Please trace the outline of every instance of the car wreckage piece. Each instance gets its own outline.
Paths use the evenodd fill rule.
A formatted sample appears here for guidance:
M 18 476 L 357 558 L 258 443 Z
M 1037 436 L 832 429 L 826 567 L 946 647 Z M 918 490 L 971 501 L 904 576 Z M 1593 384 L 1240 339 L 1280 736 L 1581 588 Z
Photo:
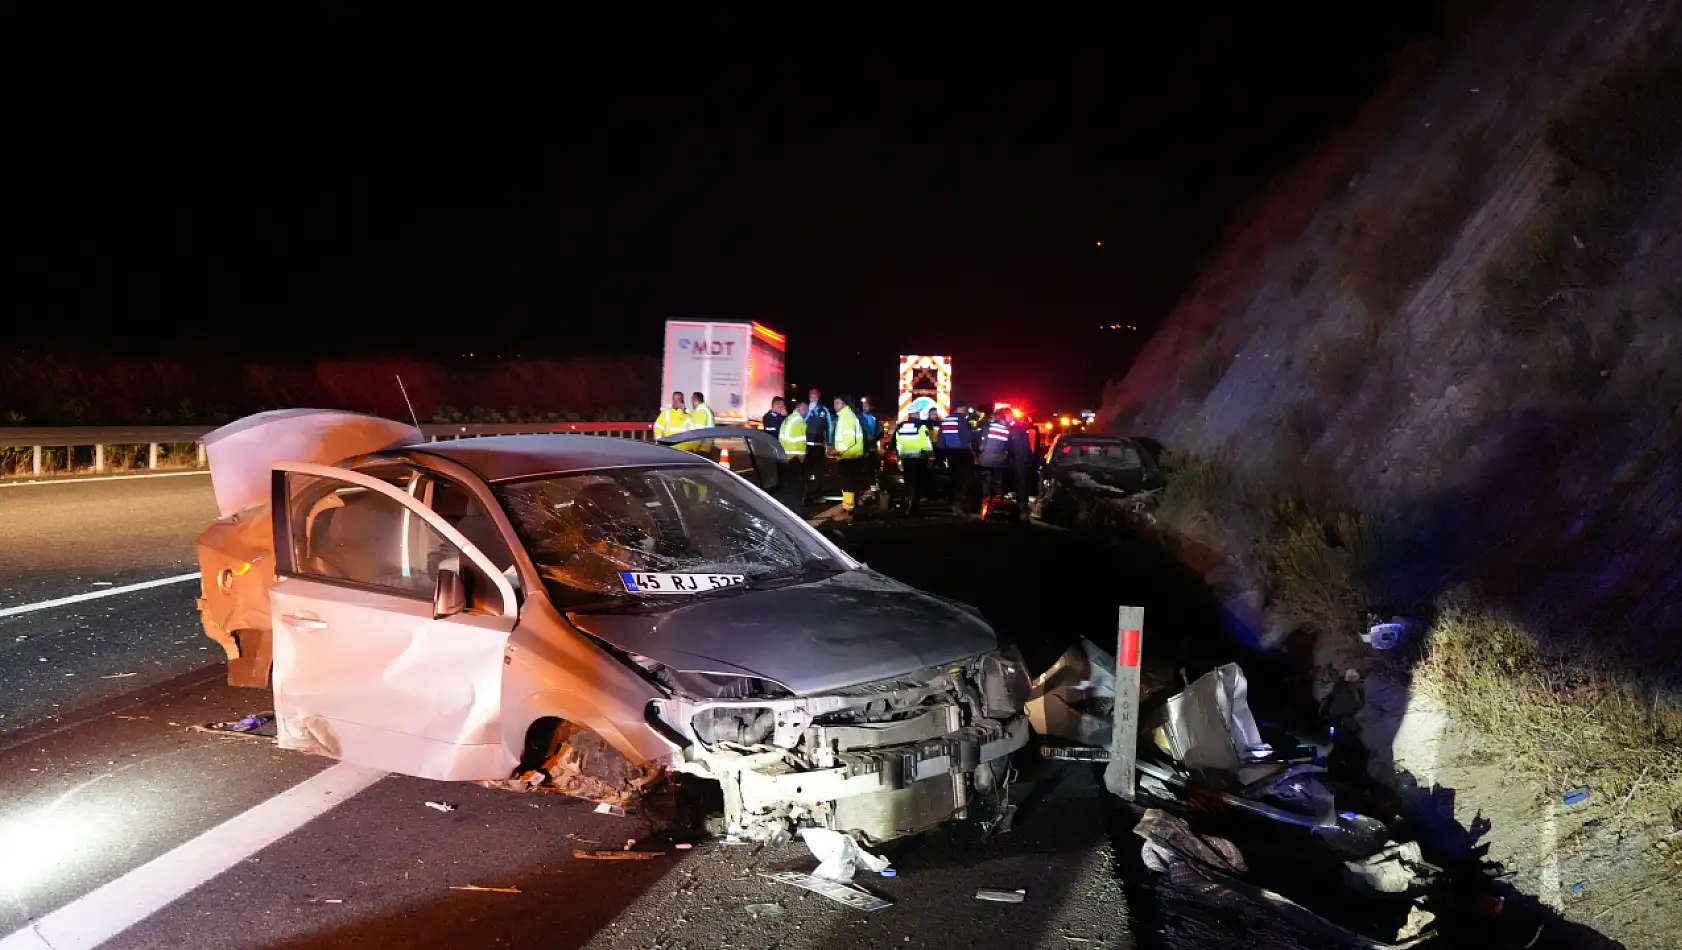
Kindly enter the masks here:
M 627 804 L 672 770 L 720 781 L 728 825 L 740 837 L 778 841 L 809 825 L 879 842 L 1004 802 L 1010 755 L 1028 741 L 1026 671 L 975 611 L 872 573 L 766 494 L 781 447 L 764 432 L 717 430 L 716 439 L 735 439 L 736 473 L 695 454 L 638 442 L 582 436 L 512 436 L 428 443 L 412 427 L 348 413 L 291 410 L 243 419 L 206 438 L 221 517 L 199 540 L 203 627 L 227 652 L 231 683 L 273 690 L 279 745 L 419 777 L 553 790 L 615 805 Z

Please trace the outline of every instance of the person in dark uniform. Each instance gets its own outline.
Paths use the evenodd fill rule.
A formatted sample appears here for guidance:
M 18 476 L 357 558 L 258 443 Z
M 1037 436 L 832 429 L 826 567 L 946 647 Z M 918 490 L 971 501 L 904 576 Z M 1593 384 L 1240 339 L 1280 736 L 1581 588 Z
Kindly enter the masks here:
M 830 410 L 822 404 L 821 393 L 816 387 L 809 392 L 809 402 L 799 409 L 805 419 L 807 447 L 805 460 L 808 480 L 808 501 L 822 497 L 824 472 L 829 448 L 832 441 L 832 416 Z
M 946 464 L 951 485 L 953 513 L 960 516 L 968 513 L 969 497 L 974 476 L 975 461 L 974 448 L 974 432 L 968 407 L 960 404 L 940 422 L 936 437 L 936 453 Z
M 1014 481 L 1014 487 L 1017 494 L 1018 519 L 1024 523 L 1030 520 L 1029 504 L 1030 478 L 1034 470 L 1036 459 L 1033 449 L 1033 435 L 1031 423 L 1025 419 L 1013 419 L 1010 423 L 1011 435 L 1009 452 Z
M 988 424 L 981 442 L 978 463 L 982 469 L 983 493 L 985 499 L 1005 494 L 1007 490 L 1006 477 L 1011 467 L 1012 426 L 1005 419 L 996 415 Z
M 762 428 L 768 433 L 775 434 L 779 432 L 783 420 L 786 416 L 785 401 L 782 396 L 777 396 L 772 399 L 770 408 L 762 418 Z

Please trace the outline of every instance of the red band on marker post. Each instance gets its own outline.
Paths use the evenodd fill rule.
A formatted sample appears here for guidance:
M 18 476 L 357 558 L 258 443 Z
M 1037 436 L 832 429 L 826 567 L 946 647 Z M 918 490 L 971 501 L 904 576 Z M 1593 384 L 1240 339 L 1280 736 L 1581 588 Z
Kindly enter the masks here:
M 1124 629 L 1120 636 L 1120 653 L 1118 660 L 1119 666 L 1130 667 L 1136 667 L 1140 666 L 1141 631 L 1136 629 Z

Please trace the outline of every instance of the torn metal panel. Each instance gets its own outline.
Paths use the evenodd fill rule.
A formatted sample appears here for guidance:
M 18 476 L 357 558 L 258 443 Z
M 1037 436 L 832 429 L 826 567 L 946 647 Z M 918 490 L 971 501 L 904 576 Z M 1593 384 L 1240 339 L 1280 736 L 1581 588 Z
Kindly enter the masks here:
M 1266 747 L 1247 701 L 1247 680 L 1238 664 L 1226 664 L 1201 676 L 1184 691 L 1167 700 L 1159 739 L 1168 753 L 1189 769 L 1213 771 L 1236 775 L 1241 768 L 1253 762 Z

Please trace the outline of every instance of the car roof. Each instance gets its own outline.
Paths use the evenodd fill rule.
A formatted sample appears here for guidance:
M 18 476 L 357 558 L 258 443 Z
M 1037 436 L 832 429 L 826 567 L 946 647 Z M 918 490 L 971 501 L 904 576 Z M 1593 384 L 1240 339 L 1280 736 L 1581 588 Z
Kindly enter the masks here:
M 638 440 L 600 436 L 556 434 L 527 434 L 484 437 L 412 444 L 395 448 L 379 454 L 421 454 L 444 458 L 472 469 L 488 482 L 498 482 L 536 476 L 602 469 L 662 465 L 702 465 L 711 463 L 691 453 Z

